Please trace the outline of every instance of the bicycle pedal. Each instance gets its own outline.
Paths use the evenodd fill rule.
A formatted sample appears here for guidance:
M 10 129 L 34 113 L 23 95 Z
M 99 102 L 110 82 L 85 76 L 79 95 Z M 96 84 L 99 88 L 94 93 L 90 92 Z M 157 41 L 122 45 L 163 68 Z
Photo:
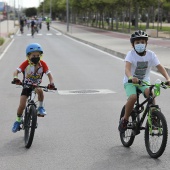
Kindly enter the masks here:
M 36 116 L 40 117 L 44 117 L 44 115 L 37 114 L 39 115 Z
M 23 128 L 20 126 L 19 125 L 18 131 L 22 130 Z
M 140 130 L 145 130 L 145 127 L 141 127 Z
M 138 131 L 137 130 L 136 135 L 140 134 L 140 131 Z
M 132 135 L 135 136 L 141 133 L 140 132 L 140 131 L 134 131 L 133 130 Z

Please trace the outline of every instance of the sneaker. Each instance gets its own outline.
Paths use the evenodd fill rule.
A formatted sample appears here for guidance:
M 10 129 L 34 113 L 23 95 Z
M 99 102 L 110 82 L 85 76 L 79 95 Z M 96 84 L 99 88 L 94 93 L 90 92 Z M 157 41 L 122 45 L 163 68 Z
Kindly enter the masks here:
M 12 130 L 13 133 L 15 133 L 20 130 L 20 126 L 21 122 L 15 121 L 17 122 L 14 122 Z
M 38 113 L 37 111 L 38 116 L 42 116 L 43 117 L 47 114 L 44 108 L 45 107 L 38 107 L 38 111 L 37 109 Z
M 126 120 L 122 118 L 121 119 L 119 122 L 118 131 L 119 129 L 120 133 L 124 133 L 127 129 L 128 120 Z

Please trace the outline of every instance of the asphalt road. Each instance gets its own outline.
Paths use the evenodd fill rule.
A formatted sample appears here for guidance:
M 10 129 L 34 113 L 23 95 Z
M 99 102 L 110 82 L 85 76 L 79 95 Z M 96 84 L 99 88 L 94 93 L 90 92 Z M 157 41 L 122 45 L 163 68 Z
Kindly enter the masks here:
M 52 29 L 48 32 L 44 24 L 42 29 L 33 39 L 30 35 L 30 30 L 25 29 L 24 35 L 18 33 L 14 36 L 13 40 L 1 57 L 0 63 L 1 81 L 1 86 L 0 90 L 1 98 L 0 106 L 1 110 L 0 129 L 1 138 L 0 147 L 0 169 L 5 170 L 23 169 L 28 170 L 32 169 L 41 170 L 121 170 L 129 169 L 134 170 L 165 170 L 170 168 L 169 159 L 170 161 L 170 154 L 169 139 L 165 153 L 158 159 L 151 159 L 147 154 L 144 143 L 144 132 L 137 136 L 133 145 L 129 148 L 124 148 L 121 143 L 119 138 L 119 134 L 117 129 L 120 112 L 122 107 L 126 101 L 126 98 L 122 83 L 124 71 L 124 63 L 121 59 L 79 42 L 63 35 L 57 31 Z M 12 134 L 11 129 L 16 117 L 16 110 L 18 106 L 21 88 L 18 88 L 10 83 L 13 78 L 12 76 L 13 72 L 25 58 L 25 49 L 28 44 L 34 42 L 41 43 L 44 51 L 44 55 L 43 59 L 47 62 L 54 77 L 58 92 L 54 93 L 45 93 L 45 105 L 48 115 L 43 118 L 38 118 L 38 127 L 36 131 L 32 146 L 29 150 L 24 148 L 23 131 Z M 169 124 L 170 120 L 169 107 L 169 96 L 170 90 L 162 90 L 162 94 L 157 100 L 161 107 L 162 111 L 165 115 Z M 151 77 L 153 81 L 159 78 L 165 80 L 157 74 L 152 73 Z M 48 85 L 48 80 L 45 74 L 42 85 Z

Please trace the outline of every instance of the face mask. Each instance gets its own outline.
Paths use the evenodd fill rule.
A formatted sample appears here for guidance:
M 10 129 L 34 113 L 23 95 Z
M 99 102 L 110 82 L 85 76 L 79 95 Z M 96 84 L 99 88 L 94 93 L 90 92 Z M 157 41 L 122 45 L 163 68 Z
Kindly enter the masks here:
M 137 52 L 139 53 L 143 53 L 145 50 L 146 44 L 136 44 L 134 47 Z
M 35 65 L 39 62 L 40 58 L 41 57 L 33 57 L 32 59 L 31 57 L 31 62 L 35 64 Z

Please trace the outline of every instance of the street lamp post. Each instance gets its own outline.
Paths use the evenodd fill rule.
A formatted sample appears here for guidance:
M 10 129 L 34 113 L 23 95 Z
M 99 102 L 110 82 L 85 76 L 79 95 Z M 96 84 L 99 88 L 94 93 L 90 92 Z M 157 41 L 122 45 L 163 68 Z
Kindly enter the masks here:
M 51 1 L 53 0 L 50 0 L 50 19 L 52 16 L 52 2 Z
M 67 14 L 66 13 L 67 17 L 67 32 L 69 32 L 69 0 L 65 0 L 67 1 L 66 4 L 66 12 Z
M 157 36 L 158 38 L 159 25 L 159 17 L 160 9 L 159 0 L 158 1 L 158 5 L 157 3 L 158 7 L 157 20 Z
M 14 21 L 14 28 L 15 26 L 15 12 L 16 14 L 15 7 L 15 0 L 14 1 L 14 19 L 13 17 Z

